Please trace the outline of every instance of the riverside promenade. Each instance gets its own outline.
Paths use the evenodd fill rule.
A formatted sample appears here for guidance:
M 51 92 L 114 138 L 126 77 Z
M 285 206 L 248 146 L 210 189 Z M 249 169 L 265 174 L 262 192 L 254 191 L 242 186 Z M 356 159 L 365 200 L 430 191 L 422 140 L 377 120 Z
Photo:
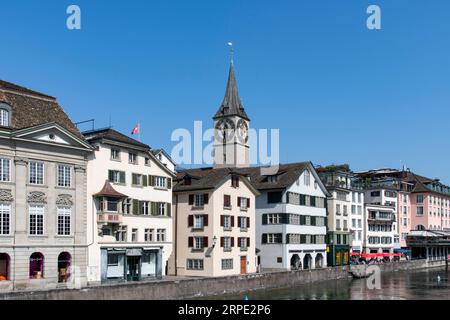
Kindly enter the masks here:
M 0 300 L 162 300 L 189 299 L 234 293 L 247 292 L 251 290 L 287 288 L 299 285 L 317 282 L 351 278 L 350 266 L 342 266 L 319 269 L 295 271 L 271 272 L 234 276 L 210 278 L 179 278 L 169 277 L 162 280 L 155 281 L 98 285 L 79 289 L 58 289 L 45 291 L 17 292 L 8 293 L 0 295 Z M 446 260 L 438 261 L 414 260 L 379 265 L 381 273 L 389 273 L 408 270 L 416 270 L 446 266 Z

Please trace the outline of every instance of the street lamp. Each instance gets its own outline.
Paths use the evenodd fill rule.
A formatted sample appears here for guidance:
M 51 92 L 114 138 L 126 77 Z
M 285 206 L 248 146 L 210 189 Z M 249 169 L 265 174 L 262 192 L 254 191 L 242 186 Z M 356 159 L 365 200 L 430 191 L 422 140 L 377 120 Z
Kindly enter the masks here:
M 214 248 L 217 242 L 217 238 L 215 235 L 213 238 L 213 246 L 212 247 Z

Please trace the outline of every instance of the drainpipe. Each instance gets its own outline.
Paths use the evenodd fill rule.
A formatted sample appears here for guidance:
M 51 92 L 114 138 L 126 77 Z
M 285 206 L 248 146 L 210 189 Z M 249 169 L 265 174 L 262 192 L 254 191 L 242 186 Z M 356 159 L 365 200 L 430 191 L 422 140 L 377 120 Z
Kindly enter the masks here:
M 174 260 L 175 276 L 178 276 L 177 259 L 177 255 L 178 235 L 178 195 L 175 195 L 175 213 L 174 211 L 175 218 L 174 239 L 173 243 L 174 255 Z

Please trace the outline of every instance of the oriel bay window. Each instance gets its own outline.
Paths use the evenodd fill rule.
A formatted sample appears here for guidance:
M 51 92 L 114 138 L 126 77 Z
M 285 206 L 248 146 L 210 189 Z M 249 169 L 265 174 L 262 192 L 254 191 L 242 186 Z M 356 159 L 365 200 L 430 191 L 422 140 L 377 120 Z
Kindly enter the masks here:
M 57 168 L 57 185 L 60 187 L 71 187 L 71 183 L 72 167 L 68 165 L 58 165 Z
M 30 161 L 29 164 L 29 183 L 32 184 L 39 185 L 43 185 L 44 183 L 44 163 L 42 162 Z
M 11 215 L 11 205 L 7 204 L 0 204 L 0 235 L 9 235 L 11 230 L 10 231 Z
M 39 236 L 44 234 L 44 206 L 40 205 L 30 205 L 29 208 L 29 233 L 30 235 Z

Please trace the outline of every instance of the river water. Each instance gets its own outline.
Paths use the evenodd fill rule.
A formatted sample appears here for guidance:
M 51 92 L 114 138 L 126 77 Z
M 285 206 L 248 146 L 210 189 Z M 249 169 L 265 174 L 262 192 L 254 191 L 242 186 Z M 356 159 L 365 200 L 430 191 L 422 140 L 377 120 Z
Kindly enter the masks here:
M 230 299 L 237 300 L 243 300 L 246 296 L 250 300 L 403 300 L 418 299 L 423 300 L 427 299 L 450 300 L 450 289 L 449 274 L 444 267 L 441 269 L 430 269 L 422 271 L 409 271 L 381 274 L 381 289 L 369 289 L 367 283 L 367 279 L 349 279 L 318 282 L 284 289 L 259 290 L 238 294 L 234 294 L 211 297 L 211 299 L 226 300 Z

